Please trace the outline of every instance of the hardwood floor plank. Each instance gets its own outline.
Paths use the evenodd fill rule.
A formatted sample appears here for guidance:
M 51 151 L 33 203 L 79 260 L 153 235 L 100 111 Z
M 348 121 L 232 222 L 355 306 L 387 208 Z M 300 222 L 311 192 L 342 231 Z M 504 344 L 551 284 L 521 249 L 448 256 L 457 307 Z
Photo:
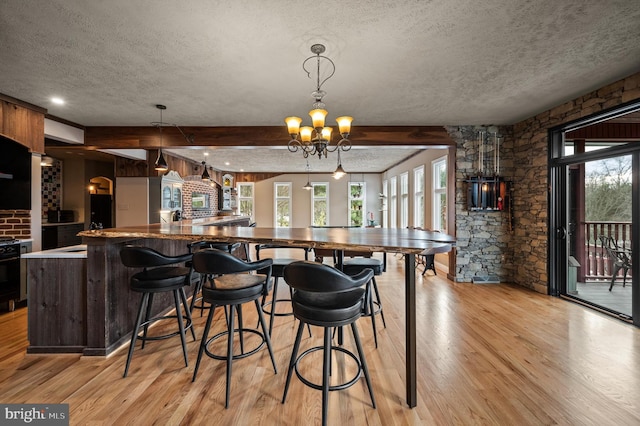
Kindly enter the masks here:
M 406 425 L 516 425 L 573 425 L 640 424 L 640 329 L 572 303 L 508 285 L 453 283 L 443 278 L 444 274 L 417 276 L 418 372 L 418 406 L 410 410 L 405 403 L 404 334 L 404 276 L 402 260 L 389 255 L 387 272 L 377 279 L 383 303 L 387 328 L 377 316 L 379 348 L 375 350 L 370 318 L 358 321 L 378 407 L 373 410 L 364 379 L 345 391 L 330 392 L 329 424 Z M 297 325 L 292 317 L 276 317 L 272 340 L 279 374 L 274 374 L 266 348 L 255 355 L 233 362 L 230 409 L 224 409 L 225 387 L 225 362 L 204 357 L 196 381 L 191 383 L 199 342 L 188 339 L 189 366 L 185 368 L 178 338 L 148 343 L 143 351 L 137 345 L 128 378 L 121 378 L 127 353 L 126 346 L 107 358 L 72 355 L 26 355 L 26 308 L 0 315 L 0 400 L 4 403 L 69 403 L 71 425 L 148 424 L 185 425 L 214 424 L 271 424 L 288 425 L 319 424 L 321 417 L 321 392 L 304 386 L 294 375 L 286 403 L 280 403 Z M 316 381 L 320 378 L 321 362 L 311 356 L 300 365 L 301 372 Z M 340 364 L 342 355 L 334 355 L 334 380 L 341 380 L 353 373 L 353 366 Z M 310 338 L 305 330 L 301 350 L 322 343 L 322 331 L 314 327 Z M 252 328 L 256 322 L 255 309 L 247 304 L 244 324 Z M 206 318 L 196 313 L 193 319 L 200 339 Z M 221 309 L 216 314 L 213 334 L 222 330 L 224 319 Z M 159 333 L 174 328 L 173 322 L 156 326 Z M 349 332 L 345 332 L 345 347 L 354 348 Z

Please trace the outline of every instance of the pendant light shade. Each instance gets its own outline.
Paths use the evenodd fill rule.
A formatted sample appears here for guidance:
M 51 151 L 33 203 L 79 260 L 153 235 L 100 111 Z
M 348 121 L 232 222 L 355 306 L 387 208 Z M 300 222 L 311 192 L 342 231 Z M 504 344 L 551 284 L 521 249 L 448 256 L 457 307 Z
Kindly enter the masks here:
M 201 178 L 203 182 L 207 182 L 211 180 L 210 176 L 207 170 L 206 162 L 204 160 L 202 163 L 204 170 L 202 174 Z
M 168 165 L 163 155 L 162 150 L 160 148 L 158 157 L 155 163 L 155 170 L 158 171 L 167 171 L 168 169 Z

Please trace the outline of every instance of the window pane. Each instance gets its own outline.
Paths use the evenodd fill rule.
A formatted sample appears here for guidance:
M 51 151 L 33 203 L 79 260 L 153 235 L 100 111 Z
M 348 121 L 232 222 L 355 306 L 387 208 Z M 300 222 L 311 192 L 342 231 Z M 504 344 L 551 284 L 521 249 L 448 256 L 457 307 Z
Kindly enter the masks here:
M 314 193 L 313 196 L 319 198 L 321 198 L 326 197 L 327 193 L 327 189 L 326 185 L 314 185 L 313 188 Z
M 313 226 L 327 226 L 327 214 L 326 216 L 327 208 L 327 200 L 314 200 L 314 221 Z
M 277 219 L 276 217 L 278 227 L 289 227 L 290 217 L 290 209 L 289 200 L 278 200 L 277 203 Z
M 239 196 L 241 197 L 245 197 L 250 198 L 254 195 L 252 193 L 253 185 L 240 185 L 239 188 Z
M 289 197 L 289 185 L 277 185 L 276 188 L 276 196 L 279 197 Z
M 446 194 L 441 192 L 438 196 L 438 212 L 440 224 L 440 228 L 439 231 L 447 233 L 446 208 Z
M 248 216 L 252 216 L 253 210 L 253 204 L 252 200 L 248 200 L 244 199 L 246 200 L 240 200 L 240 214 L 243 215 Z

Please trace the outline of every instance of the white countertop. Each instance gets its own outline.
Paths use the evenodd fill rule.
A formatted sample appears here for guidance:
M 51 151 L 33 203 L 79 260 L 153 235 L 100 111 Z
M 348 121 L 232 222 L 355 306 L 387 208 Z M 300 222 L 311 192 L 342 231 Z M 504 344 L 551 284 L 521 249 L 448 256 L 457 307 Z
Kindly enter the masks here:
M 38 258 L 87 258 L 87 245 L 78 245 L 63 247 L 42 251 L 22 254 L 21 258 L 31 259 Z

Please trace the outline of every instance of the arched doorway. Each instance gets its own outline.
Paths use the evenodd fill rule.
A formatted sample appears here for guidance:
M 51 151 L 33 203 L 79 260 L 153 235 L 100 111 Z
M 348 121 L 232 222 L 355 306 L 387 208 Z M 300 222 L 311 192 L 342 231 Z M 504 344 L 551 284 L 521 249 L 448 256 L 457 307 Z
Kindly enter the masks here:
M 101 176 L 91 178 L 89 183 L 90 203 L 90 218 L 91 226 L 110 228 L 113 226 L 113 182 L 111 179 Z

